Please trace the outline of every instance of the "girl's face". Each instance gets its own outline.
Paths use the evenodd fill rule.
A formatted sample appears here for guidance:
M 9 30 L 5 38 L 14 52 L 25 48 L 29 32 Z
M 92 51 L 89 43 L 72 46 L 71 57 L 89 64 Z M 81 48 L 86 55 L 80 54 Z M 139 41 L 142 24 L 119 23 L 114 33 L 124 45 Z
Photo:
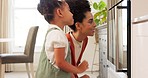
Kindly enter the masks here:
M 63 6 L 63 22 L 67 25 L 72 25 L 74 22 L 73 15 L 70 11 L 69 5 L 65 2 L 65 4 Z
M 78 32 L 80 32 L 84 35 L 89 36 L 93 36 L 94 35 L 96 23 L 94 22 L 92 13 L 88 11 L 88 12 L 85 13 L 85 17 L 86 16 L 83 20 L 81 24 L 80 22 L 80 31 Z

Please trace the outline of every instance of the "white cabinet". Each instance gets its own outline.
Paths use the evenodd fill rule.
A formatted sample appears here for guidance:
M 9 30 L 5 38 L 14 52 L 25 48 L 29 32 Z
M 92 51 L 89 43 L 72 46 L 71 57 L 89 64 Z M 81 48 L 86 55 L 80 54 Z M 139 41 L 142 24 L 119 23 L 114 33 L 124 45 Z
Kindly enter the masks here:
M 144 16 L 139 18 L 138 19 L 137 17 L 133 23 L 132 30 L 132 67 L 131 65 L 132 72 L 131 74 L 132 78 L 148 78 L 147 75 L 148 77 L 148 61 L 147 63 L 148 57 L 148 46 L 147 48 L 148 44 L 148 16 Z
M 99 70 L 100 68 L 99 74 L 99 78 L 127 78 L 126 74 L 122 72 L 116 72 L 116 68 L 115 65 L 110 62 L 107 58 L 108 55 L 107 50 L 107 25 L 105 24 L 103 25 L 96 28 L 98 28 L 98 32 L 99 44 L 99 67 L 100 65 Z
M 99 70 L 100 68 L 99 74 L 99 78 L 107 78 L 107 28 L 106 24 L 102 26 L 100 26 L 98 27 L 98 31 L 99 45 L 99 67 L 100 65 Z

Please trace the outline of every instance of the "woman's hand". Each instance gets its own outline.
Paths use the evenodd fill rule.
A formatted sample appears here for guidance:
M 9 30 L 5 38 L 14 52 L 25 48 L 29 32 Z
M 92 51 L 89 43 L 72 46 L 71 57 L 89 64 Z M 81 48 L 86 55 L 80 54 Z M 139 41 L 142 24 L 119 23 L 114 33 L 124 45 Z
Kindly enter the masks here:
M 88 68 L 88 63 L 85 59 L 81 64 L 80 62 L 80 66 L 79 64 L 78 69 L 82 72 L 86 71 Z
M 86 75 L 84 75 L 79 78 L 91 78 L 89 76 L 85 74 Z

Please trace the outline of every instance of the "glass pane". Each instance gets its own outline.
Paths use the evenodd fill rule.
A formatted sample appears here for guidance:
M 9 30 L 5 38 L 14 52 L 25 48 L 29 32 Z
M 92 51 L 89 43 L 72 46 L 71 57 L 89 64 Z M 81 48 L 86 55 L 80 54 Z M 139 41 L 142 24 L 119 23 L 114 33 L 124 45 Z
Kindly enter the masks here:
M 126 70 L 127 66 L 127 9 L 118 9 L 117 11 L 118 15 L 117 13 L 118 17 L 117 15 L 118 19 L 118 21 L 117 21 L 119 29 L 118 28 L 119 32 L 118 31 L 119 35 L 119 41 L 120 39 L 119 44 L 120 48 L 119 49 L 119 55 L 117 56 L 120 56 L 116 59 L 120 59 L 118 61 L 118 66 L 117 70 L 120 69 L 118 70 L 123 70 L 125 68 Z M 126 0 L 122 2 L 122 7 L 123 5 L 126 6 L 127 2 L 126 4 L 127 1 Z
M 110 10 L 109 9 L 108 16 L 108 29 L 109 27 L 108 32 L 108 60 L 113 64 L 116 66 L 116 70 L 118 71 L 122 71 L 125 68 L 127 68 L 127 10 L 126 8 L 122 9 L 120 8 L 119 10 L 116 5 L 115 7 Z M 108 0 L 108 3 L 111 4 L 107 6 L 110 7 L 114 5 L 115 3 L 121 1 L 119 0 Z M 121 3 L 117 5 L 119 6 L 127 6 L 127 2 L 128 1 L 125 0 Z
M 16 43 L 15 41 L 15 46 L 24 46 L 26 41 L 26 36 L 27 38 L 28 31 L 31 26 L 40 26 L 38 32 L 37 40 L 36 43 L 37 41 L 36 45 L 39 46 L 40 44 L 40 47 L 43 43 L 44 38 L 46 31 L 45 32 L 46 28 L 47 30 L 48 24 L 44 19 L 42 15 L 41 17 L 41 14 L 35 9 L 16 9 L 14 12 L 14 28 L 15 26 L 14 30 L 15 38 Z
M 14 7 L 17 8 L 35 8 L 39 2 L 41 0 L 14 0 Z
M 108 59 L 111 63 L 115 64 L 116 59 L 115 54 L 115 49 L 116 51 L 115 46 L 115 41 L 116 43 L 115 38 L 116 34 L 115 29 L 116 28 L 115 25 L 115 8 L 111 9 L 113 10 L 109 10 L 108 15 L 108 24 L 107 22 L 108 28 Z M 107 6 L 109 7 L 114 6 L 112 5 L 116 2 L 113 0 L 108 0 L 108 4 L 111 4 L 109 5 Z

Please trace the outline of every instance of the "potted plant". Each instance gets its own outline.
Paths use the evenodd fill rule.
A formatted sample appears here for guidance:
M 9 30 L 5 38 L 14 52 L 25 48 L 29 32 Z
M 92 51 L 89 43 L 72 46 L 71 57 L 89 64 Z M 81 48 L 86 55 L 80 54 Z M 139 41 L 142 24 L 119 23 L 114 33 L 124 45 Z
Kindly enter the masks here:
M 92 5 L 91 3 L 93 9 L 95 10 L 94 15 L 94 20 L 97 26 L 103 26 L 101 25 L 107 22 L 107 4 L 102 0 L 98 2 L 93 2 L 93 4 L 91 0 Z M 99 43 L 98 35 L 98 31 L 99 31 L 97 27 L 95 30 L 95 43 Z
M 102 25 L 100 24 L 106 23 L 107 19 L 107 7 L 106 3 L 102 0 L 98 2 L 94 2 L 93 5 L 94 10 L 96 11 L 94 15 L 94 21 L 96 22 L 97 26 Z

